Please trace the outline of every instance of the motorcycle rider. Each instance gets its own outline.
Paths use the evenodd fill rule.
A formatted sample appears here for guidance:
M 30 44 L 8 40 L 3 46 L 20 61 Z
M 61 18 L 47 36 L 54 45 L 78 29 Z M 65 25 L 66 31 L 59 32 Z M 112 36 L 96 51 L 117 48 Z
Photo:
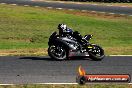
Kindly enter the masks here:
M 59 32 L 59 36 L 63 37 L 67 37 L 71 36 L 76 39 L 78 40 L 78 43 L 79 41 L 82 45 L 88 43 L 88 41 L 84 38 L 86 37 L 83 37 L 80 35 L 81 34 L 76 31 L 74 33 L 73 31 L 70 27 L 69 29 L 66 24 L 59 24 L 58 26 Z
M 59 31 L 59 35 L 65 37 L 71 35 L 71 37 L 73 33 L 72 29 L 68 28 L 66 24 L 59 24 L 58 27 Z

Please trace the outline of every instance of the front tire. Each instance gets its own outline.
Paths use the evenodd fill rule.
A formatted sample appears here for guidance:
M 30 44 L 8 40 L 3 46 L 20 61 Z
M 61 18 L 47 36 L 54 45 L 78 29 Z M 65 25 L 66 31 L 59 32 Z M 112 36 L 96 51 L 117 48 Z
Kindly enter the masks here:
M 63 60 L 67 59 L 67 54 L 66 50 L 63 46 L 59 45 L 51 45 L 50 47 L 49 45 L 48 51 L 48 55 L 52 58 L 58 60 Z
M 100 46 L 96 45 L 92 45 L 93 48 L 89 51 L 89 55 L 92 60 L 96 61 L 100 61 L 105 57 L 104 52 L 104 51 Z

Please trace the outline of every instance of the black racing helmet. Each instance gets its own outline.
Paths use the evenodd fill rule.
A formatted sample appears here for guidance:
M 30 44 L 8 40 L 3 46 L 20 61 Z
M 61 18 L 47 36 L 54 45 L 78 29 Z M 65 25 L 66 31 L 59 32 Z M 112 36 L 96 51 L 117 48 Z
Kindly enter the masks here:
M 61 30 L 65 31 L 67 28 L 68 27 L 64 24 L 59 24 L 58 27 L 59 30 Z
M 58 27 L 59 33 L 60 35 L 64 35 L 65 31 L 66 33 L 67 26 L 64 24 L 59 24 Z

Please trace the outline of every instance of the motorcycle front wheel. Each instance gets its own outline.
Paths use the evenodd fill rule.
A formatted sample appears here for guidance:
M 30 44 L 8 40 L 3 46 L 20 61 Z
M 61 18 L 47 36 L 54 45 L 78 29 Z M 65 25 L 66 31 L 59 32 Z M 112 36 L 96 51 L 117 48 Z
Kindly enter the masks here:
M 63 46 L 59 45 L 51 45 L 50 47 L 49 45 L 48 51 L 48 55 L 52 58 L 58 60 L 63 60 L 67 58 L 67 54 L 66 50 Z
M 102 60 L 105 56 L 104 54 L 104 50 L 102 49 L 103 48 L 97 45 L 92 45 L 92 47 L 89 51 L 89 55 L 92 60 L 98 61 Z

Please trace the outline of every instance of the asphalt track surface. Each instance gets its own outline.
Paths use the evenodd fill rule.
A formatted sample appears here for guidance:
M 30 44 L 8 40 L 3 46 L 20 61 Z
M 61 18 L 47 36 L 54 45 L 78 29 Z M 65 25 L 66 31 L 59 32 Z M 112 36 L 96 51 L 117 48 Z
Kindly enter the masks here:
M 74 3 L 69 4 L 54 2 L 42 2 L 38 1 L 26 0 L 0 0 L 0 4 L 1 3 L 13 4 L 24 5 L 36 6 L 47 7 L 59 8 L 70 9 L 85 10 L 92 11 L 104 12 L 111 13 L 119 14 L 132 15 L 132 7 L 126 7 L 112 6 L 108 6 L 94 5 L 90 4 L 92 5 L 88 4 L 87 5 L 85 4 L 72 4 Z
M 80 65 L 86 70 L 87 74 L 130 74 L 132 77 L 132 56 L 109 56 L 105 57 L 102 61 L 93 61 L 87 58 L 88 59 L 78 59 L 76 58 L 71 60 L 61 61 L 56 61 L 47 56 L 39 57 L 26 57 L 20 56 L 22 57 L 14 56 L 1 56 L 0 59 L 0 83 L 3 84 L 14 84 L 37 83 L 74 83 L 76 82 L 76 78 L 77 70 Z
M 132 56 L 121 56 L 115 57 L 117 56 L 106 57 L 101 61 L 92 61 L 88 59 L 78 59 L 63 61 L 57 61 L 53 60 L 49 57 L 48 56 L 44 57 L 30 57 L 6 56 L 1 56 L 0 59 L 0 83 L 5 84 L 10 84 L 35 83 L 72 83 L 76 82 L 76 78 L 77 70 L 80 65 L 85 69 L 88 74 L 130 74 L 132 77 Z M 48 7 L 60 8 L 73 9 L 96 11 L 113 13 L 122 14 L 132 15 L 132 8 L 124 7 L 120 7 L 110 6 L 112 7 L 106 6 L 102 6 L 75 4 L 54 3 L 46 2 L 35 2 L 27 0 L 0 0 L 0 3 L 16 4 L 23 5 L 37 6 Z

